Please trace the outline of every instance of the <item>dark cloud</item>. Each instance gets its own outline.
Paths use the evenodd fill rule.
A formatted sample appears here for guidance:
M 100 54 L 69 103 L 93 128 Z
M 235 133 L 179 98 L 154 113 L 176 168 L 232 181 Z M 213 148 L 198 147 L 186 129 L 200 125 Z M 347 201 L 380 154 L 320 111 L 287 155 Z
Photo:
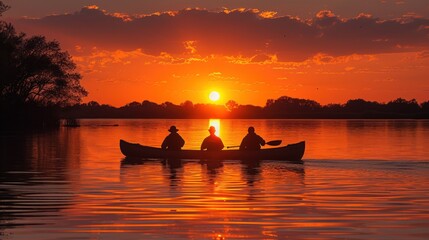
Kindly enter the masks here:
M 108 50 L 129 50 L 140 49 L 147 54 L 158 55 L 163 52 L 170 54 L 180 54 L 189 53 L 189 47 L 186 43 L 191 42 L 196 54 L 203 56 L 212 55 L 244 56 L 248 57 L 268 55 L 276 55 L 280 61 L 301 61 L 320 53 L 332 56 L 340 56 L 352 54 L 370 54 L 419 51 L 427 51 L 429 47 L 429 19 L 415 17 L 387 20 L 381 20 L 371 16 L 362 14 L 355 18 L 343 19 L 328 11 L 321 11 L 312 19 L 303 20 L 287 16 L 271 18 L 264 18 L 258 10 L 239 10 L 219 12 L 213 12 L 205 10 L 193 9 L 134 17 L 117 14 L 111 14 L 91 6 L 73 14 L 50 16 L 39 19 L 23 19 L 14 21 L 18 29 L 33 34 L 42 34 L 59 40 L 64 46 L 71 47 L 77 45 L 88 47 L 96 47 Z

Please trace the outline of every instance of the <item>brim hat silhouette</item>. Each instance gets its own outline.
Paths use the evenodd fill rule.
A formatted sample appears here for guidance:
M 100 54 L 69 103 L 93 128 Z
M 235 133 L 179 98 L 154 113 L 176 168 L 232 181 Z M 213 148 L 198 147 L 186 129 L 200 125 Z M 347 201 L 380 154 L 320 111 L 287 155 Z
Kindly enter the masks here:
M 167 130 L 170 132 L 177 132 L 180 130 L 175 127 L 177 126 L 171 126 L 170 129 Z

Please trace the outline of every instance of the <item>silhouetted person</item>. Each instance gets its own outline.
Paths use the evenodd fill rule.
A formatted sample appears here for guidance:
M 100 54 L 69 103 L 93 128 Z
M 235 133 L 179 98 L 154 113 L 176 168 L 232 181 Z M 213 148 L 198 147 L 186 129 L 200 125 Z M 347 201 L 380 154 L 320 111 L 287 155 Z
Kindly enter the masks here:
M 240 145 L 240 150 L 258 150 L 263 146 L 265 145 L 265 140 L 261 137 L 255 133 L 255 130 L 252 126 L 248 128 L 248 133 L 243 139 Z
M 170 133 L 164 140 L 161 146 L 162 149 L 167 150 L 179 150 L 184 146 L 185 142 L 183 138 L 176 132 L 180 131 L 174 126 L 171 126 L 169 130 L 168 130 Z
M 219 137 L 214 134 L 216 130 L 215 127 L 211 126 L 210 127 L 208 130 L 210 134 L 209 136 L 204 139 L 201 145 L 201 150 L 205 150 L 206 149 L 209 151 L 218 151 L 223 149 L 224 147 L 224 145 L 222 141 Z

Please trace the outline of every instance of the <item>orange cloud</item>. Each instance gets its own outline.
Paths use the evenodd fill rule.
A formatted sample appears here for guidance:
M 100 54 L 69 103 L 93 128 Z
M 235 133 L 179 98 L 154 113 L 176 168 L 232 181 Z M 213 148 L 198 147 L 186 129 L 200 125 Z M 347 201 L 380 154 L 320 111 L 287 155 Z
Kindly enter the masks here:
M 184 42 L 185 48 L 185 49 L 190 50 L 188 51 L 192 54 L 195 54 L 197 51 L 196 46 L 196 42 L 194 41 L 186 41 Z
M 64 44 L 73 46 L 80 45 L 92 45 L 102 49 L 129 51 L 135 49 L 141 49 L 146 54 L 157 56 L 164 52 L 176 57 L 185 53 L 198 54 L 201 58 L 212 55 L 236 56 L 251 57 L 257 55 L 276 56 L 278 61 L 304 61 L 318 54 L 326 54 L 330 56 L 343 56 L 353 54 L 372 54 L 402 52 L 423 51 L 429 49 L 429 19 L 417 17 L 410 17 L 403 19 L 380 20 L 367 14 L 360 14 L 356 18 L 342 19 L 329 10 L 320 11 L 313 19 L 302 20 L 288 16 L 277 16 L 272 12 L 262 12 L 256 9 L 244 9 L 224 10 L 220 12 L 213 12 L 201 9 L 187 9 L 175 12 L 169 12 L 140 16 L 130 16 L 118 13 L 110 14 L 103 11 L 94 6 L 89 6 L 74 14 L 50 16 L 40 19 L 23 19 L 16 21 L 17 26 L 27 32 L 42 34 L 55 32 L 59 40 Z
M 207 101 L 207 89 L 222 89 L 223 99 L 232 99 L 244 104 L 263 105 L 268 98 L 276 98 L 284 95 L 295 97 L 313 99 L 323 104 L 343 102 L 352 98 L 364 98 L 368 100 L 385 101 L 399 97 L 426 101 L 429 58 L 429 20 L 418 16 L 409 16 L 396 19 L 382 20 L 367 14 L 361 14 L 354 18 L 341 18 L 329 10 L 320 11 L 313 19 L 301 19 L 289 16 L 280 16 L 253 9 L 242 9 L 224 10 L 215 12 L 202 9 L 188 9 L 171 12 L 162 12 L 145 15 L 132 15 L 109 13 L 94 7 L 87 7 L 73 14 L 51 16 L 39 19 L 21 19 L 14 22 L 18 30 L 33 34 L 42 34 L 61 43 L 62 48 L 69 51 L 84 77 L 82 83 L 90 93 L 87 101 L 94 100 L 119 106 L 131 101 L 148 99 L 160 103 L 166 101 L 178 103 L 188 100 L 195 102 Z
M 100 8 L 96 5 L 89 5 L 83 8 L 90 9 L 97 10 Z

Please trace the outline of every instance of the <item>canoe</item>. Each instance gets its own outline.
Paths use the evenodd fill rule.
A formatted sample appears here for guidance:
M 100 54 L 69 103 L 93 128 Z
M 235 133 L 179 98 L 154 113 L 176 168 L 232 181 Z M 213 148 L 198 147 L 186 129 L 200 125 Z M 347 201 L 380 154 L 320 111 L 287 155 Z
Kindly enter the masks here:
M 300 142 L 281 147 L 267 148 L 255 151 L 231 150 L 212 151 L 190 150 L 184 150 L 170 151 L 155 147 L 145 146 L 135 143 L 130 143 L 120 139 L 120 149 L 123 155 L 132 158 L 149 158 L 166 159 L 170 158 L 179 159 L 212 159 L 245 160 L 250 159 L 271 160 L 301 161 L 305 150 L 305 141 Z

